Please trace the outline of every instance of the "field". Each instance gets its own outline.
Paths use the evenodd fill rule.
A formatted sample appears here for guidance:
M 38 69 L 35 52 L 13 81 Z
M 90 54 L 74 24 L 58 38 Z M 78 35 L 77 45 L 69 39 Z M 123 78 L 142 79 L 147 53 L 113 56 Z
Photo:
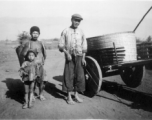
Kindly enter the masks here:
M 18 59 L 15 52 L 15 48 L 16 44 L 6 44 L 3 42 L 0 43 L 0 103 L 0 119 L 152 119 L 152 70 L 148 69 L 146 71 L 146 75 L 142 84 L 138 88 L 134 89 L 129 88 L 125 86 L 121 79 L 119 75 L 110 77 L 103 78 L 103 81 L 101 91 L 97 95 L 92 98 L 82 94 L 79 96 L 84 99 L 84 103 L 78 103 L 74 105 L 68 105 L 65 100 L 66 96 L 66 93 L 62 92 L 62 82 L 64 66 L 64 54 L 59 52 L 57 48 L 57 41 L 51 44 L 50 49 L 47 49 L 47 57 L 45 67 L 47 74 L 48 78 L 48 82 L 45 88 L 44 95 L 47 99 L 45 101 L 41 101 L 37 98 L 32 109 L 22 109 L 24 90 L 23 84 L 20 79 L 19 74 L 18 76 L 19 64 Z

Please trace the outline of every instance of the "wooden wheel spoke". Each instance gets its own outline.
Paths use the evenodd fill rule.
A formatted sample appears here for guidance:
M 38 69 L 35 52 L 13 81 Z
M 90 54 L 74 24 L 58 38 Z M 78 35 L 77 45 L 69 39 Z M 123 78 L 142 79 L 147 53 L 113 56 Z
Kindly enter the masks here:
M 92 70 L 88 64 L 88 66 L 89 70 L 93 76 L 94 78 L 95 76 L 97 80 L 98 79 L 100 78 L 96 76 L 100 76 L 96 74 L 92 71 Z
M 89 73 L 87 69 L 86 70 L 87 74 L 92 78 L 93 78 L 90 73 Z
M 97 87 L 98 85 L 95 81 L 93 77 L 92 77 L 88 71 L 87 72 L 89 76 L 90 78 L 91 76 L 91 78 Z

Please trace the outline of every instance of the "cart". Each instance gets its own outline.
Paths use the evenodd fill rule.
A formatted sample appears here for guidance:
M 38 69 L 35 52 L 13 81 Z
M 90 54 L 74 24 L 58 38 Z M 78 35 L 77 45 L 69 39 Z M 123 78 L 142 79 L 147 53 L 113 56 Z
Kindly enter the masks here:
M 110 48 L 108 49 L 103 49 L 99 50 L 89 51 L 88 52 L 86 56 L 86 61 L 87 63 L 85 71 L 86 71 L 86 91 L 92 96 L 96 95 L 100 90 L 101 88 L 102 82 L 102 78 L 104 77 L 116 75 L 120 75 L 124 83 L 129 87 L 130 87 L 134 88 L 139 86 L 142 82 L 145 75 L 145 65 L 151 62 L 152 64 L 152 57 L 150 51 L 146 52 L 147 54 L 147 56 L 144 52 L 140 53 L 140 51 L 137 55 L 137 60 L 125 62 L 121 61 L 120 57 L 121 55 L 123 56 L 125 54 L 121 54 L 117 53 L 121 50 L 117 48 Z M 144 47 L 145 51 L 147 49 L 151 49 L 151 45 L 150 47 L 148 46 L 149 47 Z M 112 57 L 105 58 L 108 56 L 108 55 Z M 143 59 L 143 54 L 144 54 L 144 58 Z M 121 49 L 122 51 L 123 49 L 123 48 Z M 104 62 L 106 60 L 108 61 Z M 110 54 L 114 54 L 112 55 Z M 110 59 L 108 60 L 106 59 Z
M 115 41 L 111 41 L 107 44 L 111 44 L 111 46 L 109 47 L 102 47 L 102 43 L 100 43 L 99 37 L 102 41 L 102 39 L 107 39 L 107 40 L 111 39 L 113 40 L 112 36 L 116 36 L 121 34 L 121 36 L 125 34 L 130 35 L 131 33 L 131 35 L 135 33 L 135 31 L 143 19 L 146 15 L 151 9 L 151 7 L 136 27 L 133 32 L 126 32 L 113 34 L 109 34 L 104 36 L 93 37 L 91 43 L 89 43 L 89 38 L 87 39 L 88 47 L 88 51 L 86 55 L 86 63 L 87 63 L 85 71 L 86 72 L 85 77 L 86 75 L 86 91 L 90 94 L 88 95 L 93 97 L 93 96 L 97 94 L 101 89 L 102 82 L 102 78 L 104 77 L 116 75 L 120 75 L 124 83 L 129 87 L 134 88 L 139 86 L 142 82 L 145 75 L 145 65 L 151 62 L 152 64 L 152 43 L 144 44 L 137 44 L 135 43 L 136 48 L 131 51 L 136 51 L 137 54 L 133 54 L 136 59 L 126 60 L 125 62 L 125 50 L 126 52 L 125 46 L 117 46 L 117 42 L 116 44 Z M 130 36 L 127 38 L 130 39 Z

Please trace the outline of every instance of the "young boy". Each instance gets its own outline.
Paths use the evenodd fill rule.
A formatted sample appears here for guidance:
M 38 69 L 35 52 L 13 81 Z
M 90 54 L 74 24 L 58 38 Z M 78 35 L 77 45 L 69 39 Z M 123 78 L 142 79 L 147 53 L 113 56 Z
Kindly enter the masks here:
M 34 82 L 37 76 L 37 64 L 35 62 L 35 57 L 37 56 L 37 52 L 31 49 L 29 49 L 25 57 L 25 63 L 24 61 L 19 71 L 21 78 L 22 76 L 22 81 L 24 82 L 25 92 L 25 103 L 23 105 L 23 109 L 27 108 L 28 106 L 29 108 L 33 107 L 32 103 L 33 93 L 34 86 Z

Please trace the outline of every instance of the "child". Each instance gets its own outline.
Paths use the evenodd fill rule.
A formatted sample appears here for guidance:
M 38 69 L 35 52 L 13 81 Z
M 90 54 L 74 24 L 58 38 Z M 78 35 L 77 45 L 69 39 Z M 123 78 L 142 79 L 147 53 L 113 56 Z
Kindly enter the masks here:
M 39 94 L 38 96 L 42 101 L 46 99 L 43 94 L 44 89 L 47 82 L 46 73 L 45 69 L 44 71 L 44 66 L 46 58 L 46 51 L 43 43 L 40 41 L 38 39 L 40 35 L 40 31 L 39 27 L 35 26 L 34 26 L 30 28 L 30 32 L 31 38 L 29 42 L 28 41 L 26 45 L 25 43 L 25 48 L 26 50 L 26 46 L 31 49 L 37 50 L 38 54 L 37 52 L 37 57 L 35 58 L 35 62 L 37 65 L 37 70 L 38 70 L 37 72 L 38 78 L 36 79 L 36 83 L 39 89 Z
M 29 108 L 33 107 L 32 102 L 33 94 L 34 82 L 37 76 L 36 77 L 37 72 L 36 74 L 37 70 L 37 66 L 35 62 L 35 57 L 37 56 L 37 52 L 31 49 L 29 50 L 28 50 L 26 55 L 25 58 L 25 63 L 24 61 L 19 71 L 20 73 L 21 78 L 22 76 L 22 81 L 24 82 L 25 92 L 25 103 L 23 105 L 23 109 L 27 108 L 28 106 Z

